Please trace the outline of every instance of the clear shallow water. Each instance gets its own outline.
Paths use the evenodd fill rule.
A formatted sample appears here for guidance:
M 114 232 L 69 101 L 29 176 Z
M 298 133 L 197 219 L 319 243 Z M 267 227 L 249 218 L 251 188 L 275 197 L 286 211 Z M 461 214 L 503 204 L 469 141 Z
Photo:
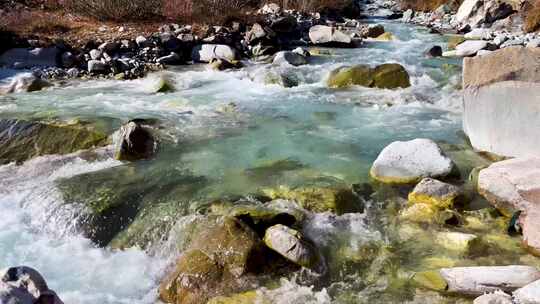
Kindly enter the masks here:
M 182 211 L 185 216 L 198 208 L 189 205 L 195 200 L 219 198 L 225 195 L 244 195 L 253 193 L 262 187 L 282 185 L 300 185 L 313 179 L 330 178 L 351 184 L 366 181 L 368 169 L 380 150 L 391 141 L 425 137 L 452 143 L 460 142 L 460 99 L 457 91 L 460 81 L 460 63 L 443 59 L 427 59 L 422 54 L 434 44 L 443 44 L 444 38 L 421 29 L 398 23 L 385 23 L 385 28 L 399 39 L 391 42 L 366 42 L 364 47 L 355 49 L 330 49 L 331 56 L 314 56 L 309 65 L 301 67 L 272 67 L 266 64 L 248 64 L 247 68 L 232 72 L 214 72 L 201 66 L 184 68 L 171 72 L 179 91 L 168 94 L 151 94 L 153 78 L 123 82 L 111 81 L 93 81 L 74 83 L 41 92 L 0 97 L 0 116 L 63 120 L 79 119 L 97 121 L 102 130 L 113 131 L 124 121 L 135 118 L 158 118 L 167 139 L 156 159 L 136 165 L 136 172 L 143 175 L 157 172 L 158 185 L 166 185 L 170 176 L 159 172 L 204 177 L 204 185 L 185 199 Z M 0 167 L 0 266 L 24 264 L 38 268 L 67 303 L 150 303 L 155 299 L 157 283 L 167 261 L 177 254 L 174 248 L 155 256 L 136 249 L 121 252 L 97 248 L 81 236 L 73 220 L 85 208 L 74 205 L 62 205 L 62 199 L 54 183 L 56 179 L 122 165 L 104 155 L 96 160 L 87 161 L 75 156 L 60 157 L 48 156 L 30 161 L 19 167 L 9 165 Z M 343 90 L 327 89 L 323 82 L 330 71 L 342 65 L 397 62 L 403 64 L 411 76 L 412 87 L 393 91 L 355 87 Z M 349 227 L 342 243 L 352 244 L 366 241 L 366 234 L 374 238 L 382 238 L 381 232 L 369 228 L 364 215 L 358 214 L 330 220 L 323 215 L 313 217 L 305 229 L 319 235 L 325 230 L 331 240 L 333 230 Z M 287 295 L 307 293 L 316 302 L 326 302 L 330 299 L 326 291 L 314 292 L 287 281 L 275 293 L 276 301 L 281 296 L 286 304 Z M 301 82 L 298 87 L 288 89 L 263 83 L 268 70 L 293 74 Z M 281 160 L 293 161 L 299 167 L 268 175 L 266 170 L 259 175 L 246 173 Z

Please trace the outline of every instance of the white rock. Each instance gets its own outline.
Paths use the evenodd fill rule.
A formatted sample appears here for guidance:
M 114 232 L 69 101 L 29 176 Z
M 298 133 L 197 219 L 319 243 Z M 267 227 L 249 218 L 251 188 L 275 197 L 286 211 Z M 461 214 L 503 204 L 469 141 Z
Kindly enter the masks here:
M 455 17 L 457 22 L 461 24 L 465 24 L 470 22 L 469 18 L 476 14 L 479 8 L 483 6 L 483 1 L 481 0 L 467 0 L 463 1 L 458 10 Z
M 472 29 L 470 32 L 465 34 L 464 37 L 464 38 L 468 39 L 487 40 L 491 38 L 491 30 L 487 29 L 477 28 L 476 29 Z
M 540 303 L 540 280 L 538 280 L 525 286 L 517 290 L 513 293 L 513 295 L 516 301 L 516 303 L 523 304 L 536 304 Z
M 414 15 L 414 11 L 411 9 L 409 9 L 404 12 L 402 17 L 402 21 L 406 23 L 411 22 L 412 19 Z
M 483 56 L 491 54 L 494 51 L 486 50 L 481 50 L 477 52 L 476 56 Z
M 412 183 L 417 182 L 426 177 L 441 177 L 450 174 L 454 167 L 452 160 L 445 156 L 439 147 L 434 141 L 427 139 L 415 139 L 407 142 L 397 141 L 392 143 L 383 149 L 375 161 L 370 171 L 371 176 L 379 181 L 391 183 Z
M 92 49 L 89 53 L 91 59 L 94 60 L 100 60 L 102 56 L 103 52 L 97 49 Z
M 89 61 L 88 62 L 88 72 L 93 73 L 104 73 L 108 71 L 108 67 L 107 64 L 103 63 L 102 61 L 96 60 L 91 60 Z
M 457 51 L 455 50 L 449 50 L 451 51 L 446 51 L 442 53 L 442 56 L 445 57 L 457 57 L 458 55 L 457 56 Z
M 274 3 L 267 3 L 257 12 L 260 14 L 278 14 L 281 12 L 281 8 L 278 4 Z
M 482 295 L 474 300 L 473 304 L 513 304 L 511 296 L 501 291 L 495 291 L 497 292 Z
M 317 44 L 350 44 L 352 41 L 350 36 L 338 30 L 334 27 L 327 26 L 323 25 L 316 25 L 311 27 L 309 31 L 309 36 L 312 43 Z
M 307 64 L 307 61 L 305 57 L 301 55 L 294 52 L 288 51 L 281 51 L 277 53 L 276 53 L 273 60 L 273 64 L 280 65 L 285 64 L 289 64 L 294 66 L 298 66 L 302 65 Z
M 536 268 L 528 266 L 520 266 L 515 265 L 511 266 L 489 266 L 467 267 L 444 268 L 440 270 L 442 276 L 448 284 L 448 291 L 466 295 L 481 295 L 488 292 L 494 292 L 498 290 L 508 291 L 512 291 L 540 279 L 540 273 Z
M 487 41 L 479 40 L 468 40 L 456 46 L 456 55 L 460 57 L 475 55 L 478 51 L 483 49 L 488 46 L 488 42 Z
M 530 47 L 532 48 L 536 47 L 540 47 L 540 38 L 536 38 L 531 40 L 526 44 L 526 47 Z
M 237 56 L 236 50 L 228 45 L 212 44 L 205 44 L 199 45 L 194 47 L 192 53 L 192 59 L 196 62 L 209 62 L 213 59 L 223 59 L 231 62 L 236 60 Z

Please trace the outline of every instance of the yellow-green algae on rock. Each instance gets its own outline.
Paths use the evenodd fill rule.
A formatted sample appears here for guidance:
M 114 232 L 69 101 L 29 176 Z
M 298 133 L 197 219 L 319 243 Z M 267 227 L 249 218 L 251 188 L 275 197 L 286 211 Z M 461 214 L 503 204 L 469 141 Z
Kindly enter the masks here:
M 386 63 L 373 68 L 366 65 L 360 65 L 341 67 L 331 72 L 327 81 L 327 85 L 332 88 L 342 88 L 354 85 L 358 85 L 366 87 L 371 87 L 387 89 L 405 88 L 410 86 L 410 81 L 408 73 L 402 65 L 395 63 Z
M 206 304 L 257 304 L 271 304 L 263 298 L 258 296 L 256 291 L 248 291 L 246 292 L 240 293 L 229 296 L 221 296 L 210 299 Z
M 413 281 L 418 285 L 425 288 L 432 290 L 439 291 L 445 291 L 449 285 L 447 283 L 437 270 L 429 270 L 415 273 L 413 277 Z

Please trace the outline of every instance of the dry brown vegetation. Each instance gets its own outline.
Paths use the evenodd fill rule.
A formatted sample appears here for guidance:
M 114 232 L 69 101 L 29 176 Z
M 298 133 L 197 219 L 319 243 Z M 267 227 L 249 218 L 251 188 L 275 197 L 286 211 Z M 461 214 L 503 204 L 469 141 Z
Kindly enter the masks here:
M 526 4 L 524 8 L 525 9 L 524 16 L 525 14 L 524 30 L 527 32 L 532 32 L 536 31 L 540 29 L 540 0 L 536 0 L 538 1 L 531 2 Z
M 449 0 L 451 1 L 445 0 L 401 0 L 400 3 L 402 9 L 412 9 L 415 11 L 422 11 L 426 12 L 435 10 L 442 5 L 447 4 L 453 9 L 457 9 L 463 0 Z

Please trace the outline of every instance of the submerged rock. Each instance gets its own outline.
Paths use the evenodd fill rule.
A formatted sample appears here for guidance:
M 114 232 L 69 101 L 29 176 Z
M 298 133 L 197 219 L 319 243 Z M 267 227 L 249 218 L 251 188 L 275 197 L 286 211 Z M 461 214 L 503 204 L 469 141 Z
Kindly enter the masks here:
M 17 267 L 11 267 L 0 271 L 0 303 L 29 304 L 63 304 L 63 303 L 54 291 L 49 289 L 45 280 L 39 272 L 32 268 L 25 266 L 19 266 Z
M 134 161 L 142 159 L 148 159 L 152 157 L 157 149 L 157 142 L 149 130 L 148 127 L 143 125 L 144 121 L 138 120 L 133 120 L 122 126 L 113 136 L 113 143 L 115 147 L 115 158 L 119 160 Z
M 221 296 L 210 299 L 207 303 L 208 304 L 255 304 L 257 303 L 258 295 L 256 291 L 248 291 L 246 292 L 240 293 L 229 296 Z M 263 303 L 267 303 L 265 302 L 263 301 Z
M 377 41 L 391 41 L 395 39 L 392 33 L 388 32 L 386 32 L 374 38 L 373 39 Z
M 512 291 L 525 286 L 528 284 L 540 279 L 540 273 L 536 268 L 528 266 L 480 266 L 476 267 L 467 267 L 445 268 L 439 271 L 448 284 L 448 291 L 466 295 L 481 295 L 487 292 L 494 292 L 498 290 L 508 291 Z
M 444 279 L 439 272 L 434 270 L 426 271 L 419 272 L 414 274 L 413 280 L 418 286 L 437 291 L 444 291 L 447 289 L 448 285 Z
M 298 231 L 283 225 L 279 224 L 267 229 L 264 238 L 265 244 L 271 249 L 277 252 L 292 262 L 304 267 L 312 269 L 318 273 L 322 274 L 326 272 L 326 266 L 324 260 L 314 245 L 304 239 L 303 235 Z
M 0 160 L 0 164 L 12 162 L 22 162 L 31 158 L 38 156 L 50 154 L 66 154 L 82 150 L 103 146 L 108 143 L 107 135 L 102 133 L 86 129 L 81 126 L 71 126 L 53 125 L 36 122 L 12 119 L 0 119 Z
M 6 93 L 13 93 L 30 92 L 39 91 L 47 87 L 51 86 L 51 84 L 45 80 L 42 79 L 30 73 L 23 73 L 25 74 L 18 75 L 12 79 L 12 80 L 4 89 L 0 90 L 1 94 L 3 90 Z
M 168 74 L 162 74 L 158 76 L 157 77 L 157 78 L 153 80 L 154 82 L 152 90 L 152 92 L 157 93 L 166 93 L 173 92 L 176 90 L 173 79 L 171 78 L 173 77 Z
M 359 85 L 361 86 L 388 89 L 405 88 L 410 86 L 409 76 L 404 67 L 398 64 L 383 64 L 373 68 L 366 65 L 358 65 L 351 67 L 341 67 L 331 72 L 327 81 L 328 86 L 334 88 L 340 88 L 352 85 Z
M 443 177 L 449 175 L 453 170 L 455 166 L 451 159 L 444 155 L 441 149 L 434 141 L 427 139 L 416 139 L 404 142 L 398 141 L 392 143 L 383 149 L 375 161 L 370 171 L 370 175 L 375 179 L 381 182 L 402 184 L 415 183 L 426 177 Z
M 329 211 L 341 214 L 351 212 L 362 212 L 364 207 L 362 201 L 349 189 L 339 187 L 335 188 L 329 187 L 300 187 L 292 189 L 284 186 L 282 186 L 275 189 L 269 189 L 263 190 L 263 193 L 273 199 L 282 199 L 295 201 L 303 208 L 315 212 L 322 212 Z
M 408 196 L 408 200 L 412 203 L 422 203 L 432 205 L 441 208 L 452 208 L 456 200 L 462 193 L 459 187 L 430 178 L 423 178 L 416 186 L 412 192 Z

